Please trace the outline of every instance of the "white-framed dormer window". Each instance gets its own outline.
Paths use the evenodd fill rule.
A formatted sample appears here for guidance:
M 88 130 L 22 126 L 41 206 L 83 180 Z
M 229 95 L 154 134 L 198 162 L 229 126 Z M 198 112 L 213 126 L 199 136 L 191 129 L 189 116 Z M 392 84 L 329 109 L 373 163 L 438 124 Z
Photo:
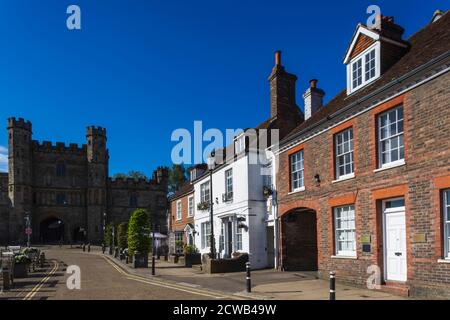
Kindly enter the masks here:
M 190 196 L 188 199 L 188 215 L 189 217 L 193 217 L 194 215 L 194 196 Z
M 356 238 L 355 215 L 355 208 L 352 204 L 347 206 L 338 207 L 334 208 L 334 221 L 335 243 L 335 254 L 338 256 L 356 256 Z
M 443 225 L 444 233 L 443 231 L 444 237 L 444 256 L 446 259 L 450 259 L 450 189 L 448 189 L 443 191 Z
M 192 169 L 190 172 L 190 181 L 193 182 L 196 178 L 196 169 Z
M 353 132 L 353 128 L 350 128 L 335 135 L 335 161 L 336 179 L 344 179 L 353 175 L 354 173 L 354 151 Z
M 357 56 L 352 59 L 347 65 L 347 93 L 350 94 L 369 84 L 380 76 L 380 45 L 378 41 L 376 43 Z
M 238 154 L 239 154 L 245 151 L 245 135 L 243 134 L 236 138 L 235 143 L 235 153 Z
M 182 210 L 181 204 L 181 200 L 178 200 L 176 203 L 176 220 L 181 220 L 182 218 L 182 214 L 181 210 Z
M 291 170 L 290 174 L 291 184 L 291 192 L 299 191 L 303 189 L 304 187 L 304 150 L 295 153 L 290 156 L 290 166 Z
M 378 116 L 378 156 L 379 168 L 389 167 L 404 162 L 404 124 L 403 105 L 389 110 L 379 115 Z

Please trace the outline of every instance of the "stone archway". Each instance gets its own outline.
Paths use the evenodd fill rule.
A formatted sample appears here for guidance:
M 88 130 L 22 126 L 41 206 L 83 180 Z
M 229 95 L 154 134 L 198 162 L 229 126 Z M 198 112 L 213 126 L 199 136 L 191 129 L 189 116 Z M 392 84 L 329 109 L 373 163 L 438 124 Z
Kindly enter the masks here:
M 283 215 L 281 218 L 282 240 L 282 268 L 287 271 L 318 271 L 318 255 L 317 232 L 317 215 L 315 210 L 308 208 L 296 208 Z
M 50 217 L 40 222 L 40 238 L 43 243 L 59 243 L 65 239 L 64 230 L 64 222 L 60 219 L 54 217 Z

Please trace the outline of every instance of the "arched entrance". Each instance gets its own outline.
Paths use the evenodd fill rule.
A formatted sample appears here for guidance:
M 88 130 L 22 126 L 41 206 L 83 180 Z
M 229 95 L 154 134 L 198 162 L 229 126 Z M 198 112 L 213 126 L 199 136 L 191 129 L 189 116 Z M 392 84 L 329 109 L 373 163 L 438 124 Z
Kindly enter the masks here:
M 43 243 L 58 243 L 64 240 L 64 222 L 61 220 L 53 217 L 43 220 L 40 224 L 40 237 Z
M 285 271 L 314 271 L 318 270 L 318 257 L 317 234 L 317 224 L 316 213 L 314 210 L 307 208 L 297 208 L 283 215 L 281 219 L 282 226 L 282 266 Z
M 80 227 L 76 227 L 74 230 L 73 238 L 73 242 L 76 243 L 81 243 L 85 242 L 86 238 L 86 233 L 87 233 L 85 228 Z

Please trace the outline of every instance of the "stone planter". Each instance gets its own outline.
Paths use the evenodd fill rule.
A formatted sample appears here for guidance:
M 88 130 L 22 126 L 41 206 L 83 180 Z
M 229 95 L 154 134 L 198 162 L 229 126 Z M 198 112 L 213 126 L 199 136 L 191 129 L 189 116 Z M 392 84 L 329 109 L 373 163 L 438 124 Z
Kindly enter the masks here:
M 14 264 L 14 278 L 24 278 L 28 277 L 28 273 L 29 265 L 28 263 L 18 263 Z

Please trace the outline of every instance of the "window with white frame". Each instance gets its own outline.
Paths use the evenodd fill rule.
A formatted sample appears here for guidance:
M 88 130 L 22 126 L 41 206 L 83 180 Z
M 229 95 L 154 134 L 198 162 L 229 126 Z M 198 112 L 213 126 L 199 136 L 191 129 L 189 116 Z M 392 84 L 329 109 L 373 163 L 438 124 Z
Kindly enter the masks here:
M 302 150 L 300 151 L 295 153 L 290 156 L 291 176 L 291 191 L 296 191 L 301 190 L 304 186 L 304 151 Z
M 205 222 L 201 224 L 201 247 L 204 248 L 210 247 L 210 241 L 211 229 L 210 222 Z
M 445 258 L 450 259 L 450 189 L 443 191 L 443 215 L 444 215 L 443 219 L 444 225 L 443 224 L 444 232 L 444 250 L 445 250 L 444 254 Z
M 188 216 L 190 217 L 194 216 L 194 197 L 192 196 L 191 195 L 188 199 Z
M 200 199 L 201 203 L 208 203 L 211 201 L 210 198 L 210 182 L 208 181 L 200 185 Z
M 381 167 L 398 162 L 404 161 L 404 139 L 403 106 L 400 106 L 383 113 L 378 116 L 378 149 L 379 167 Z
M 181 200 L 178 200 L 176 203 L 176 220 L 181 220 L 182 218 L 182 214 L 181 210 L 182 210 L 181 204 Z
M 244 134 L 240 136 L 235 140 L 235 153 L 237 154 L 241 153 L 245 151 L 245 136 Z
M 379 48 L 378 46 L 375 46 L 351 61 L 348 66 L 349 88 L 348 93 L 351 93 L 368 84 L 377 78 L 379 74 L 378 52 Z
M 349 176 L 354 173 L 354 154 L 353 129 L 351 128 L 335 135 L 335 154 L 336 158 L 335 161 L 336 175 L 336 179 L 344 178 Z
M 334 218 L 335 240 L 335 254 L 343 256 L 356 256 L 356 239 L 355 216 L 355 209 L 353 205 L 338 207 L 334 208 Z
M 235 240 L 236 245 L 236 249 L 237 251 L 242 250 L 242 228 L 239 227 L 239 222 L 237 222 L 236 231 L 236 242 Z
M 234 170 L 230 169 L 226 171 L 225 172 L 225 184 L 226 198 L 229 200 L 233 198 L 233 171 Z
M 175 231 L 175 245 L 176 253 L 181 253 L 183 252 L 183 248 L 184 242 L 183 244 L 184 236 L 184 232 L 177 231 L 176 233 Z

